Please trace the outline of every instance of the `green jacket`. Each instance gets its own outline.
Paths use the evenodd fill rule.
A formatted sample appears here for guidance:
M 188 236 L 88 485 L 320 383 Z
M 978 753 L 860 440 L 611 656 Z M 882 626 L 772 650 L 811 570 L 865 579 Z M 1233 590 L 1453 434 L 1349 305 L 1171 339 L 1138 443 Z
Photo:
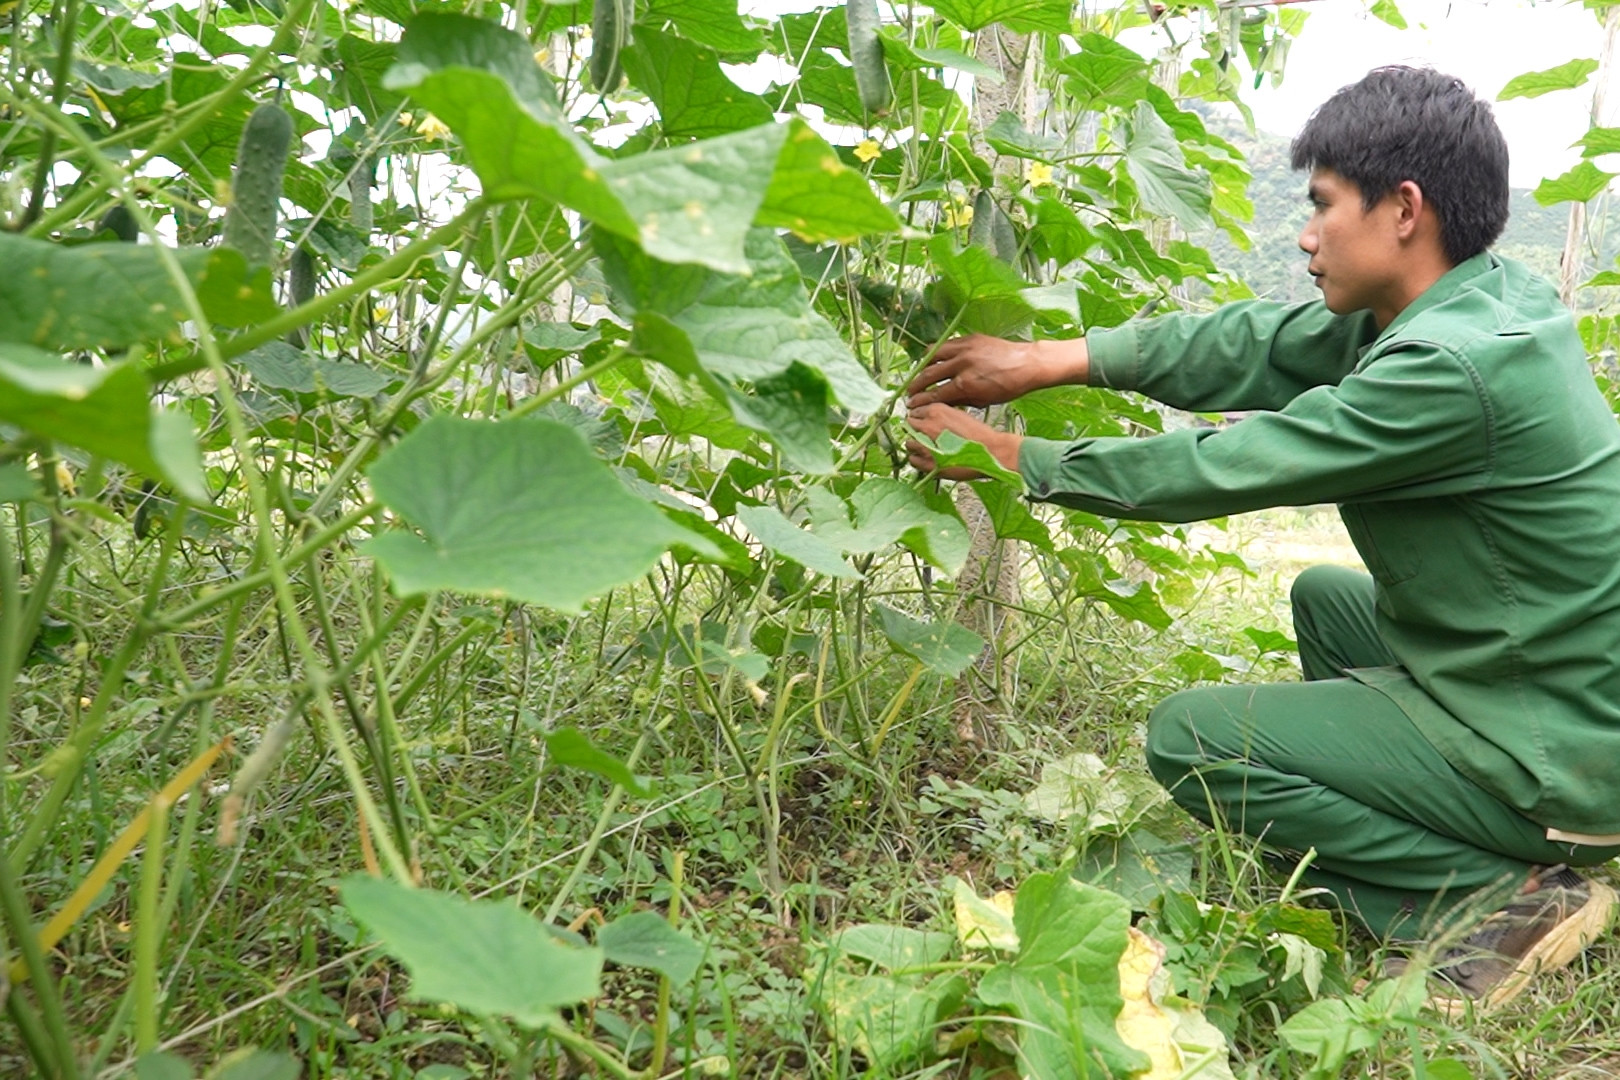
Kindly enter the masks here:
M 1620 834 L 1620 424 L 1596 387 L 1572 319 L 1550 286 L 1520 264 L 1486 252 L 1452 269 L 1379 333 L 1368 313 L 1336 317 L 1321 304 L 1236 303 L 1207 316 L 1171 315 L 1089 334 L 1092 383 L 1131 390 L 1188 410 L 1264 410 L 1223 430 L 1186 430 L 1143 439 L 1024 440 L 1019 466 L 1032 497 L 1119 518 L 1186 521 L 1274 506 L 1336 502 L 1352 539 L 1375 580 L 1378 629 L 1402 666 L 1354 671 L 1351 676 L 1389 695 L 1460 771 L 1540 824 L 1575 833 Z

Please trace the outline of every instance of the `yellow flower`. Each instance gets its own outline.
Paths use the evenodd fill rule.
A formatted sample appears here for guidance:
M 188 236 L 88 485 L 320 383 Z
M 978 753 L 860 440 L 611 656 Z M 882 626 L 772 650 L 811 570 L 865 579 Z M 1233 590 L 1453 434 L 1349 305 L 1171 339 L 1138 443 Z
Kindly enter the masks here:
M 1039 162 L 1032 162 L 1028 165 L 1027 174 L 1028 181 L 1032 187 L 1038 187 L 1052 183 L 1054 170 L 1052 166 Z
M 535 62 L 538 66 L 544 67 L 550 59 L 551 55 L 549 48 L 542 48 L 535 51 L 533 55 Z
M 444 138 L 450 134 L 450 128 L 429 112 L 415 129 L 418 134 L 430 139 L 438 140 Z
M 948 204 L 943 207 L 943 215 L 948 226 L 955 227 L 967 226 L 973 221 L 974 211 L 972 204 L 965 201 L 955 204 Z
M 881 153 L 879 145 L 875 140 L 868 138 L 858 143 L 853 151 L 854 156 L 863 163 L 868 163 L 879 157 Z
M 397 121 L 401 127 L 410 128 L 414 123 L 414 119 L 413 114 L 407 111 L 402 111 L 398 114 Z

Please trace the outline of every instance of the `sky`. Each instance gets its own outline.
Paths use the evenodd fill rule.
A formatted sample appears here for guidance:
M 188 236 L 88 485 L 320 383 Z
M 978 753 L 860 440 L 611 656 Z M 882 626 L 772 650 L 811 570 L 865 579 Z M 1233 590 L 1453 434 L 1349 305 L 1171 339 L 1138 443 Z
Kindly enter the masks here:
M 1268 85 L 1244 92 L 1259 127 L 1285 137 L 1294 135 L 1317 105 L 1341 86 L 1355 81 L 1373 67 L 1398 63 L 1427 65 L 1459 77 L 1479 95 L 1493 100 L 1510 78 L 1522 73 L 1550 68 L 1576 58 L 1599 58 L 1603 33 L 1596 17 L 1578 4 L 1502 0 L 1397 0 L 1409 27 L 1400 31 L 1370 16 L 1361 0 L 1317 0 L 1300 5 L 1311 15 L 1290 51 L 1283 85 L 1275 91 Z M 1534 187 L 1543 177 L 1559 175 L 1578 162 L 1580 153 L 1569 146 L 1587 130 L 1591 98 L 1590 82 L 1586 87 L 1497 103 L 1493 107 L 1509 145 L 1511 181 L 1515 186 Z M 1608 99 L 1620 99 L 1620 87 Z

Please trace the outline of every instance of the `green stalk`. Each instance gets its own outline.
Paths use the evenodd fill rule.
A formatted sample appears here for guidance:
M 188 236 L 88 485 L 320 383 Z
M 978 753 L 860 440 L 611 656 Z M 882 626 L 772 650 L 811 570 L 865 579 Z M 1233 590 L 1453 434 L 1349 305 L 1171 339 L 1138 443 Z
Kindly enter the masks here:
M 28 907 L 9 862 L 0 859 L 0 911 L 9 925 L 12 939 L 16 942 L 38 1001 L 45 1036 L 52 1048 L 56 1066 L 56 1075 L 64 1080 L 76 1080 L 79 1074 L 73 1045 L 55 980 L 46 961 L 30 917 Z M 13 987 L 10 994 L 16 996 L 20 991 Z
M 59 110 L 65 101 L 70 83 L 78 10 L 78 0 L 63 0 L 62 16 L 59 21 L 56 62 L 53 74 L 52 104 Z M 22 231 L 39 219 L 42 213 L 46 187 L 55 161 L 57 138 L 55 130 L 46 129 L 42 137 L 28 204 L 14 231 Z
M 157 980 L 162 923 L 159 916 L 165 842 L 170 804 L 160 796 L 153 801 L 138 889 L 133 982 L 136 1052 L 141 1055 L 152 1051 L 158 1043 L 158 1017 Z

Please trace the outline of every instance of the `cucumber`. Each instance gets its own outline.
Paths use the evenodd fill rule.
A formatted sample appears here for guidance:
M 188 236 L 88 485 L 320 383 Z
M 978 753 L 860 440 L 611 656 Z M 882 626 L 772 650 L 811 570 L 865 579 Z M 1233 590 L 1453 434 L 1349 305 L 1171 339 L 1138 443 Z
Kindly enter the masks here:
M 592 52 L 590 60 L 590 73 L 592 85 L 599 94 L 606 94 L 618 89 L 624 77 L 620 59 L 621 52 L 630 43 L 630 32 L 635 16 L 634 0 L 595 0 L 592 19 Z
M 893 90 L 885 61 L 879 30 L 881 20 L 876 0 L 846 0 L 846 17 L 848 26 L 849 56 L 862 106 L 876 116 L 886 116 L 893 99 Z
M 1019 243 L 1011 220 L 995 200 L 989 190 L 981 190 L 975 199 L 973 218 L 970 226 L 969 243 L 984 248 L 998 259 L 1012 265 L 1017 264 Z
M 317 280 L 317 268 L 313 256 L 307 247 L 301 245 L 293 251 L 289 263 L 288 297 L 291 306 L 298 307 L 312 300 L 316 294 Z M 289 344 L 302 349 L 308 340 L 308 327 L 299 327 L 289 332 L 286 339 Z
M 133 243 L 139 239 L 140 230 L 136 220 L 127 207 L 120 203 L 109 208 L 98 221 L 94 230 L 94 234 L 111 231 L 120 242 Z
M 284 172 L 294 133 L 292 119 L 282 106 L 266 102 L 250 115 L 243 131 L 232 181 L 232 202 L 225 219 L 223 243 L 241 252 L 250 266 L 267 265 L 272 261 Z

